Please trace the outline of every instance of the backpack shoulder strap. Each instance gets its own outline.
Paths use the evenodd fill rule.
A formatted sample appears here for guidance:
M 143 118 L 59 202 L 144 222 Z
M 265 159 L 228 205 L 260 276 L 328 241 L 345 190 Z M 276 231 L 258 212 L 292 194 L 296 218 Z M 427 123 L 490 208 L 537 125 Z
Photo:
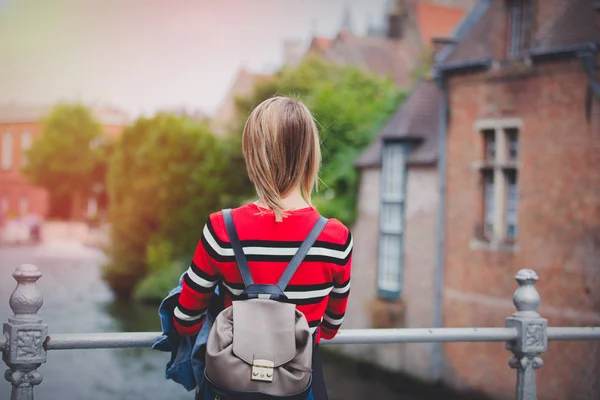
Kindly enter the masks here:
M 225 224 L 236 261 L 243 279 L 246 288 L 254 283 L 252 276 L 250 272 L 247 260 L 244 253 L 235 228 L 231 209 L 224 209 L 222 212 Z
M 309 234 L 303 242 L 284 271 L 277 284 L 283 292 L 310 249 L 324 228 L 328 221 L 329 220 L 321 215 L 313 227 Z

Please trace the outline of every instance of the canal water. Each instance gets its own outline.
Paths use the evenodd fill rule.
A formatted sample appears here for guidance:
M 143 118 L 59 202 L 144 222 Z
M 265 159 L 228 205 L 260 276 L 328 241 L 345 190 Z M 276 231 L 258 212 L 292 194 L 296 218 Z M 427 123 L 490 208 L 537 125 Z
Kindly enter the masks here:
M 75 242 L 56 242 L 35 247 L 29 246 L 0 247 L 0 322 L 4 322 L 13 314 L 7 303 L 16 283 L 10 274 L 19 264 L 32 263 L 39 267 L 43 275 L 37 284 L 44 297 L 44 304 L 39 313 L 48 325 L 49 333 L 89 333 L 135 331 L 161 331 L 156 307 L 131 303 L 115 302 L 109 289 L 100 277 L 100 266 L 106 259 L 99 250 L 85 247 Z M 176 400 L 193 399 L 193 394 L 177 384 L 164 378 L 164 370 L 169 354 L 146 349 L 111 349 L 107 350 L 54 350 L 49 352 L 47 362 L 39 368 L 44 381 L 34 389 L 36 400 L 103 400 L 112 399 L 116 400 L 165 399 Z M 412 400 L 431 398 L 408 395 L 378 381 L 359 379 L 358 373 L 342 366 L 343 361 L 329 358 L 325 363 L 325 373 L 331 400 L 348 400 L 374 398 L 379 400 L 398 399 Z M 0 399 L 9 399 L 10 385 L 2 378 L 0 384 Z

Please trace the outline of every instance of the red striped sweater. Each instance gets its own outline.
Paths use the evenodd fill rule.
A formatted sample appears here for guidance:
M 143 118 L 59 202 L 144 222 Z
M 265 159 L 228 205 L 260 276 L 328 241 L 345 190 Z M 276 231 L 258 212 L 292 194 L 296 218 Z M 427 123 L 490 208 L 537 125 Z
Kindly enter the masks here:
M 334 338 L 344 318 L 349 292 L 353 242 L 349 230 L 338 220 L 330 219 L 286 288 L 285 293 L 290 301 L 297 305 L 297 309 L 304 314 L 313 332 L 319 327 L 316 340 Z M 191 264 L 183 278 L 182 289 L 174 319 L 176 329 L 183 336 L 195 335 L 201 328 L 210 298 L 217 283 L 225 298 L 225 307 L 229 307 L 232 301 L 237 299 L 245 287 L 234 257 L 221 212 L 212 213 L 205 225 Z M 255 283 L 260 284 L 276 284 L 288 263 L 319 217 L 319 213 L 312 207 L 291 211 L 281 222 L 276 222 L 273 214 L 252 203 L 232 210 L 234 222 Z

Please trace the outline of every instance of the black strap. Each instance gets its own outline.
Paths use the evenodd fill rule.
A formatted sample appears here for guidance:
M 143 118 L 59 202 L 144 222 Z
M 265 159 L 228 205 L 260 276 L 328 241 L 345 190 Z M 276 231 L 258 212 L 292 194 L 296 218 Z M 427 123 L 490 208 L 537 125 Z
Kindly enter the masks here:
M 222 212 L 224 219 L 225 224 L 235 257 L 241 273 L 244 282 L 245 288 L 255 283 L 254 282 L 248 266 L 247 260 L 245 256 L 234 225 L 231 209 L 224 209 Z
M 292 259 L 282 274 L 277 285 L 283 292 L 303 260 L 329 220 L 321 215 L 308 235 L 296 252 Z M 234 225 L 231 209 L 224 209 L 222 212 L 225 224 L 232 247 L 238 265 L 246 288 L 254 283 L 251 273 Z
M 320 216 L 307 237 L 303 242 L 284 271 L 277 284 L 283 292 L 296 271 L 327 223 L 328 219 L 322 216 Z

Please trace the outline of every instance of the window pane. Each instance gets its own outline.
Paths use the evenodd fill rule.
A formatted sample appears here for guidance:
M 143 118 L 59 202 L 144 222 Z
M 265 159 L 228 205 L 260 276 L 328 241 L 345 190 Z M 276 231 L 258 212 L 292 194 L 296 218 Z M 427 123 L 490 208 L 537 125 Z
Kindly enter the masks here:
M 379 271 L 378 288 L 382 290 L 397 292 L 399 292 L 401 287 L 400 282 L 402 264 L 401 251 L 402 235 L 390 235 L 382 234 L 380 238 L 379 246 Z
M 403 208 L 402 204 L 398 203 L 383 203 L 381 210 L 381 230 L 385 233 L 394 233 L 398 234 L 403 232 L 403 228 L 402 214 Z
M 484 157 L 486 161 L 493 162 L 496 157 L 496 149 L 495 130 L 486 130 L 483 132 L 484 138 L 484 153 L 485 151 Z
M 505 130 L 507 146 L 508 146 L 507 152 L 509 161 L 516 161 L 518 158 L 519 149 L 518 146 L 518 129 L 514 128 L 510 128 Z
M 494 198 L 495 194 L 494 181 L 494 175 L 493 171 L 487 171 L 483 173 L 484 183 L 484 234 L 488 236 L 493 234 L 494 226 Z
M 523 3 L 522 5 L 523 0 L 512 0 L 508 2 L 509 8 L 509 22 L 510 26 L 509 31 L 508 45 L 509 55 L 510 58 L 517 58 L 520 54 L 522 40 L 521 35 L 522 31 Z
M 2 139 L 2 144 L 1 161 L 2 169 L 9 170 L 12 166 L 12 153 L 13 149 L 12 148 L 13 144 L 12 135 L 10 132 L 4 132 Z
M 383 159 L 382 162 L 383 166 L 382 170 L 383 174 L 383 193 L 384 199 L 393 200 L 400 200 L 403 198 L 404 176 L 404 150 L 401 144 L 391 144 L 384 147 Z
M 517 210 L 518 202 L 517 177 L 517 172 L 513 170 L 506 172 L 507 190 L 507 203 L 506 201 L 507 208 L 506 212 L 507 220 L 507 230 L 506 235 L 508 239 L 514 240 L 517 234 L 518 216 Z

